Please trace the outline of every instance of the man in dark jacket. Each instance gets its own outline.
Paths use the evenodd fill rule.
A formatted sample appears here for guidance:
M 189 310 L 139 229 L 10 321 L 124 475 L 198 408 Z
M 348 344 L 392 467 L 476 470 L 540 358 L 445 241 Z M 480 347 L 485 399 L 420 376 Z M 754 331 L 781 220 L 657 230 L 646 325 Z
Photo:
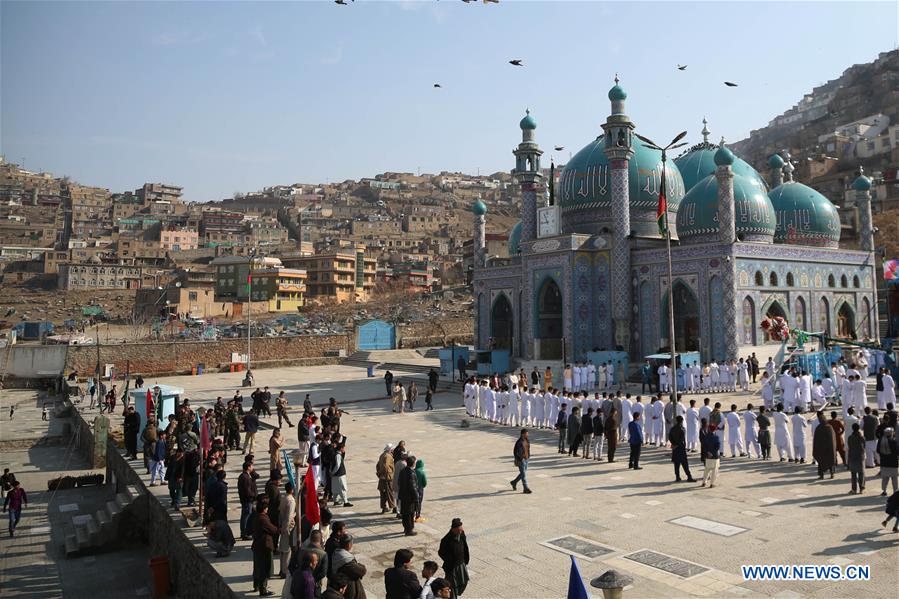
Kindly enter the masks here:
M 428 373 L 429 387 L 432 393 L 436 393 L 439 376 L 435 370 L 432 367 Z
M 558 451 L 561 455 L 565 453 L 565 446 L 567 431 L 568 415 L 566 411 L 567 407 L 567 404 L 562 404 L 555 426 L 559 433 Z
M 708 483 L 710 487 L 714 487 L 717 481 L 718 471 L 720 463 L 720 454 L 721 444 L 720 439 L 716 433 L 716 426 L 713 424 L 708 426 L 706 434 L 701 437 L 701 450 L 705 460 L 705 467 L 703 475 L 702 486 L 705 487 Z
M 259 427 L 259 420 L 254 410 L 251 409 L 244 417 L 244 424 L 245 436 L 242 453 L 253 453 L 255 446 L 255 437 Z
M 194 504 L 199 482 L 199 471 L 200 457 L 198 449 L 196 447 L 184 454 L 183 493 L 187 498 L 187 506 L 193 506 Z
M 183 481 L 184 465 L 184 456 L 182 448 L 178 447 L 175 451 L 173 457 L 167 460 L 167 464 L 165 478 L 168 484 L 170 499 L 170 506 L 174 509 L 180 509 L 180 504 Z
M 386 593 L 386 599 L 419 599 L 422 589 L 417 576 L 412 568 L 412 559 L 414 555 L 410 549 L 399 549 L 395 554 L 393 567 L 385 570 L 384 578 Z
M 270 521 L 268 514 L 269 507 L 266 499 L 262 497 L 256 505 L 256 514 L 253 524 L 252 546 L 253 560 L 253 590 L 259 592 L 261 596 L 273 596 L 273 592 L 268 590 L 268 580 L 271 576 L 273 568 L 273 554 L 275 547 L 275 538 L 279 531 L 277 527 Z
M 466 588 L 469 581 L 467 566 L 470 558 L 468 545 L 463 526 L 462 519 L 454 518 L 451 523 L 451 529 L 441 540 L 438 552 L 439 557 L 443 560 L 443 568 L 447 579 L 453 587 L 452 597 L 461 596 Z
M 329 578 L 336 573 L 333 567 L 333 555 L 340 547 L 341 539 L 348 534 L 346 528 L 346 523 L 343 521 L 334 521 L 331 527 L 331 534 L 325 543 L 324 547 L 328 560 L 328 567 L 327 574 Z
M 570 456 L 579 457 L 577 452 L 581 442 L 582 437 L 581 432 L 581 422 L 580 409 L 576 406 L 572 408 L 572 414 L 569 416 L 567 429 L 569 446 L 568 455 Z
M 414 518 L 418 508 L 418 486 L 414 468 L 416 461 L 414 456 L 408 456 L 406 459 L 406 467 L 401 472 L 399 476 L 399 490 L 400 508 L 405 536 L 413 536 L 417 534 L 414 530 Z
M 386 396 L 389 397 L 392 395 L 393 388 L 393 384 L 394 376 L 392 372 L 388 370 L 384 376 L 384 380 L 386 388 Z
M 588 460 L 593 440 L 593 434 L 594 430 L 593 419 L 594 416 L 592 407 L 587 409 L 587 413 L 583 417 L 581 427 L 581 431 L 583 447 L 582 458 Z
M 256 483 L 252 476 L 253 470 L 253 465 L 250 461 L 243 464 L 243 470 L 238 479 L 238 492 L 241 505 L 240 530 L 241 540 L 249 540 L 251 532 L 249 526 L 250 518 L 253 512 L 257 494 L 257 490 Z
M 367 571 L 365 566 L 357 562 L 352 553 L 353 545 L 353 537 L 348 534 L 340 538 L 340 547 L 334 551 L 331 559 L 332 563 L 332 571 L 346 577 L 348 581 L 344 596 L 347 599 L 366 599 L 362 578 L 366 575 Z M 329 586 L 333 586 L 331 579 L 329 579 Z
M 265 489 L 265 494 L 269 502 L 269 518 L 276 527 L 280 526 L 281 483 L 282 477 L 280 470 L 275 469 L 270 472 L 270 479 L 266 482 Z
M 137 439 L 140 429 L 140 415 L 135 411 L 134 406 L 129 406 L 124 418 L 123 427 L 124 440 L 126 451 L 126 456 L 130 459 L 137 459 Z
M 687 477 L 687 482 L 695 482 L 691 474 L 688 464 L 688 460 L 686 448 L 686 435 L 683 423 L 683 416 L 678 415 L 674 426 L 670 429 L 668 437 L 672 447 L 672 461 L 674 465 L 676 478 L 676 482 L 681 482 L 680 470 L 682 467 Z
M 628 423 L 628 439 L 630 447 L 629 462 L 629 467 L 636 470 L 643 469 L 639 465 L 639 460 L 644 438 L 640 412 L 634 412 L 632 421 Z
M 528 485 L 526 477 L 528 462 L 530 455 L 530 449 L 529 438 L 527 429 L 521 429 L 519 438 L 516 442 L 513 451 L 513 455 L 516 467 L 518 467 L 519 473 L 517 477 L 510 482 L 513 490 L 517 490 L 517 482 L 523 483 L 523 493 L 530 494 L 531 492 Z
M 205 491 L 206 507 L 206 511 L 208 515 L 208 521 L 219 520 L 227 520 L 227 497 L 228 487 L 225 481 L 226 475 L 225 470 L 221 469 L 216 472 L 214 480 Z

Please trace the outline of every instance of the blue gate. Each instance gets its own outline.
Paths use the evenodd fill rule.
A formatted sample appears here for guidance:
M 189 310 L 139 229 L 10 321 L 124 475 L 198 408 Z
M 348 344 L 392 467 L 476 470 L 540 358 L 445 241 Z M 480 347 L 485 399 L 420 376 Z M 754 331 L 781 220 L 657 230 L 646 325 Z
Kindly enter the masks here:
M 364 351 L 391 349 L 395 349 L 395 326 L 381 320 L 372 320 L 358 327 L 357 340 L 357 349 Z

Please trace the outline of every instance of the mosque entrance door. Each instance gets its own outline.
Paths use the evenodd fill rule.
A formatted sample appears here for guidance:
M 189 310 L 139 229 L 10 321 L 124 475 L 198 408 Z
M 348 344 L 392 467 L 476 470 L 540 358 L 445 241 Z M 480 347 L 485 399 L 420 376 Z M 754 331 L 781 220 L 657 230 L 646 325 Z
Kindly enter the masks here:
M 786 314 L 782 306 L 776 301 L 773 301 L 767 309 L 765 316 L 769 318 L 780 317 L 787 321 Z M 765 333 L 765 342 L 775 342 L 778 340 L 774 339 L 767 330 Z
M 545 360 L 560 360 L 563 356 L 563 304 L 561 292 L 555 281 L 551 279 L 547 279 L 539 290 L 536 339 L 538 343 L 538 359 Z
M 677 352 L 694 351 L 699 351 L 701 330 L 700 325 L 698 300 L 692 291 L 682 281 L 676 281 L 674 285 L 674 321 L 676 348 Z M 669 316 L 668 297 L 663 300 L 663 309 L 660 320 L 661 324 L 661 338 L 666 341 L 670 336 L 668 314 Z
M 849 304 L 844 302 L 840 307 L 837 314 L 837 336 L 845 338 L 856 338 L 855 329 L 855 319 L 853 311 Z
M 514 320 L 512 307 L 507 297 L 502 293 L 495 302 L 491 314 L 491 335 L 494 341 L 494 349 L 507 349 L 511 350 L 514 330 Z

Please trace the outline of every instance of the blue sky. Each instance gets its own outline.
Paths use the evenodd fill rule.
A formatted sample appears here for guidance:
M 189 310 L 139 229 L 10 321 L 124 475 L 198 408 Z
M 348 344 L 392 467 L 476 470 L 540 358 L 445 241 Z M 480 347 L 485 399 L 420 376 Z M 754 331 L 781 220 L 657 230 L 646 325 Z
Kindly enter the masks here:
M 492 172 L 513 167 L 512 148 L 521 140 L 517 124 L 528 106 L 538 121 L 537 139 L 549 155 L 554 145 L 563 145 L 562 160 L 595 137 L 610 108 L 606 95 L 616 71 L 629 95 L 627 109 L 641 133 L 662 142 L 684 128 L 696 142 L 704 114 L 714 135 L 736 141 L 789 107 L 814 86 L 897 46 L 897 2 L 826 2 L 503 2 L 487 5 L 457 1 L 355 2 L 343 7 L 326 0 L 302 2 L 107 2 L 0 2 L 0 149 L 7 159 L 117 191 L 136 188 L 148 180 L 184 185 L 186 200 L 205 201 L 280 183 L 332 181 L 369 176 L 386 170 Z M 506 63 L 515 57 L 525 61 L 522 69 Z M 739 88 L 725 88 L 723 80 L 737 81 Z

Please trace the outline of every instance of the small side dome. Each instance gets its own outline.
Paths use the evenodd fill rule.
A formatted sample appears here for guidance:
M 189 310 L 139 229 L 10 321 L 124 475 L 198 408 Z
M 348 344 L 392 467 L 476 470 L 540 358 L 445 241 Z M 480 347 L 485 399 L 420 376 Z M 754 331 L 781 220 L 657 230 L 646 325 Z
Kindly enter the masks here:
M 616 84 L 610 89 L 608 93 L 608 97 L 610 101 L 621 101 L 626 100 L 627 96 L 626 92 L 618 83 L 617 76 L 616 78 Z
M 860 168 L 859 176 L 856 178 L 852 184 L 853 189 L 862 192 L 866 192 L 870 190 L 872 186 L 871 180 L 864 173 L 864 169 Z
M 516 225 L 512 229 L 508 238 L 508 253 L 510 257 L 517 256 L 520 250 L 519 246 L 522 230 L 522 224 L 519 220 Z
M 775 243 L 837 248 L 839 244 L 840 234 L 840 220 L 836 207 L 824 196 L 815 190 L 799 182 L 789 181 L 771 190 L 768 194 L 774 207 L 777 219 L 777 224 L 774 239 Z
M 770 156 L 768 160 L 768 164 L 769 168 L 774 169 L 782 169 L 785 163 L 784 160 L 780 155 L 775 153 Z
M 684 197 L 679 206 L 677 213 L 677 230 L 680 241 L 685 244 L 717 241 L 719 232 L 718 213 L 718 185 L 717 178 L 713 173 L 695 185 Z M 776 217 L 774 207 L 765 192 L 759 188 L 752 178 L 734 174 L 733 187 L 735 211 L 735 232 L 739 240 L 760 243 L 772 243 L 776 227 Z
M 537 123 L 535 119 L 530 114 L 529 110 L 526 110 L 526 115 L 520 122 L 520 128 L 523 130 L 535 130 L 537 127 Z
M 479 200 L 475 202 L 472 208 L 473 213 L 478 216 L 482 216 L 487 214 L 487 207 L 485 203 Z

